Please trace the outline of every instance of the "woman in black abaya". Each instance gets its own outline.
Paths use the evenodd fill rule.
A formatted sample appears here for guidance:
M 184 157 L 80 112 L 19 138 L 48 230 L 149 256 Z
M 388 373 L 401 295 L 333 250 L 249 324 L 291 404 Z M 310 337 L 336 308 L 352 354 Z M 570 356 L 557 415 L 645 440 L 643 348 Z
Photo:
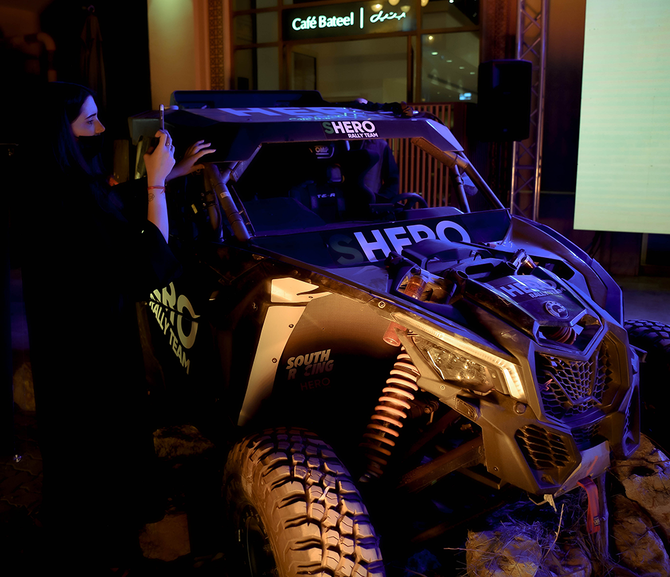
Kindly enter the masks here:
M 39 106 L 31 112 L 38 130 L 29 134 L 31 141 L 21 145 L 23 189 L 19 219 L 23 235 L 21 260 L 44 477 L 42 516 L 51 555 L 67 563 L 66 574 L 94 575 L 109 568 L 130 565 L 139 553 L 137 536 L 140 525 L 152 519 L 155 492 L 151 466 L 154 456 L 135 315 L 135 303 L 171 281 L 180 269 L 167 244 L 169 228 L 164 186 L 174 167 L 173 147 L 169 133 L 159 130 L 156 149 L 144 156 L 147 179 L 110 188 L 95 153 L 103 129 L 93 94 L 87 88 L 67 83 L 48 83 Z M 181 175 L 199 167 L 195 163 L 209 151 L 201 141 L 192 147 L 178 170 Z

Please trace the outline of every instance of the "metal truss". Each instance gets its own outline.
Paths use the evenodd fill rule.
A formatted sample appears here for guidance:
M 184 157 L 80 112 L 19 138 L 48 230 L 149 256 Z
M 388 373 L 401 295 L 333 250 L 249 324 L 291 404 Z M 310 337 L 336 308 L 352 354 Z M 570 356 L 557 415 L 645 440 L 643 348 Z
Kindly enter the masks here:
M 526 140 L 513 142 L 512 173 L 510 207 L 512 214 L 521 215 L 536 221 L 539 215 L 544 113 L 544 103 L 546 48 L 548 7 L 549 0 L 517 0 L 517 41 L 516 58 L 532 62 L 531 111 L 529 136 Z

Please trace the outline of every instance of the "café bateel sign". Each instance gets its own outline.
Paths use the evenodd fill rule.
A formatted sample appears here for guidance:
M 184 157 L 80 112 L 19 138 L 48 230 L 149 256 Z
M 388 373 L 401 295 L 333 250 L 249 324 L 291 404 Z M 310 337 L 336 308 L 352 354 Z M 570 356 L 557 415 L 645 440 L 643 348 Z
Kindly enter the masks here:
M 356 35 L 414 30 L 416 26 L 413 3 L 408 0 L 401 0 L 394 6 L 390 5 L 388 1 L 376 2 L 351 3 L 290 9 L 284 11 L 283 20 L 283 34 L 284 40 L 295 40 Z

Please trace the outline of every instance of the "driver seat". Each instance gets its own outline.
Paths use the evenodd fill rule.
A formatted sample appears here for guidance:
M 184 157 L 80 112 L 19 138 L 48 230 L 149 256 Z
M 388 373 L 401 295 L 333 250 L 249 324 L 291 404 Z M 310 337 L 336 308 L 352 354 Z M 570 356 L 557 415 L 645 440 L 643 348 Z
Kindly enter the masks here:
M 343 185 L 344 180 L 340 166 L 336 164 L 323 164 L 319 161 L 314 176 L 289 190 L 289 197 L 296 199 L 319 216 L 327 223 L 337 222 L 342 220 L 346 207 Z

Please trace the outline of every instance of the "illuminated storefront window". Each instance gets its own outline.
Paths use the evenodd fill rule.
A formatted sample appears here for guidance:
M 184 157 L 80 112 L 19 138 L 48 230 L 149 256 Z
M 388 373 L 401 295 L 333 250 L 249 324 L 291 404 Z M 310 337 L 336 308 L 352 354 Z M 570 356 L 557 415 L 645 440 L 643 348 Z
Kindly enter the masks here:
M 239 50 L 235 51 L 235 59 L 234 63 L 236 78 L 236 89 L 241 90 L 275 90 L 279 85 L 279 70 L 278 47 L 259 47 L 259 48 Z
M 426 34 L 421 37 L 422 59 L 421 100 L 427 102 L 456 102 L 460 101 L 473 102 L 477 100 L 477 73 L 479 62 L 479 38 L 476 32 L 458 32 L 447 34 Z
M 252 13 L 236 16 L 233 20 L 235 44 L 237 45 L 278 42 L 279 38 L 277 23 L 277 12 L 263 12 L 259 13 Z
M 479 62 L 479 0 L 379 0 L 318 3 L 298 0 L 232 0 L 232 30 L 234 42 L 235 89 L 317 89 L 327 99 L 340 101 L 361 97 L 373 101 L 476 102 L 477 70 Z
M 433 0 L 429 1 L 425 0 L 421 0 L 422 26 L 423 29 L 453 28 L 467 28 L 479 25 L 479 0 Z

